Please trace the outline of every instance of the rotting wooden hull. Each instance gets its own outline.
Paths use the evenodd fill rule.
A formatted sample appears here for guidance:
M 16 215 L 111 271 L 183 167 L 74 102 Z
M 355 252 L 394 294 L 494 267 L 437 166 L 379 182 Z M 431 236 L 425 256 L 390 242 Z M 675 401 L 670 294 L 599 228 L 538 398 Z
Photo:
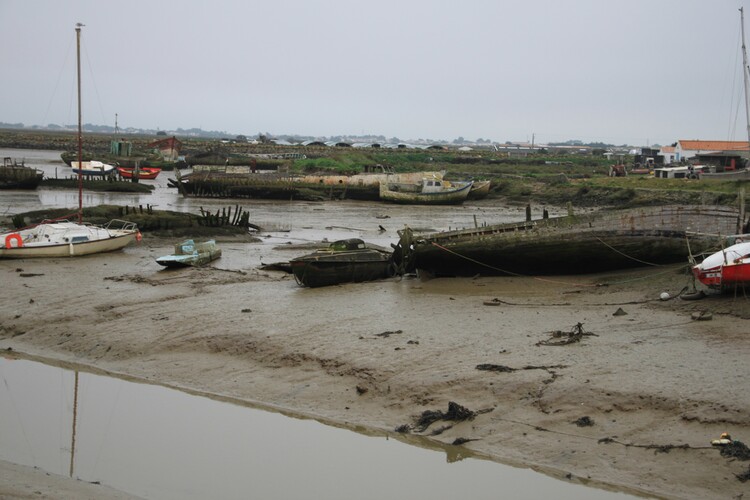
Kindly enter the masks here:
M 737 212 L 732 210 L 676 207 L 650 207 L 625 211 L 614 211 L 586 216 L 545 219 L 524 223 L 499 225 L 427 235 L 414 238 L 412 252 L 407 255 L 406 271 L 417 269 L 438 276 L 509 275 L 550 275 L 591 273 L 642 266 L 687 262 L 690 252 L 697 253 L 715 249 L 723 236 L 737 233 Z
M 317 287 L 328 286 L 346 283 L 356 283 L 372 281 L 388 278 L 393 275 L 389 261 L 354 262 L 332 261 L 320 261 L 291 261 L 292 272 L 299 283 L 308 287 Z
M 7 167 L 0 166 L 0 189 L 18 189 L 31 190 L 36 189 L 43 179 L 43 172 L 33 168 L 21 166 L 13 166 Z
M 380 199 L 387 202 L 403 204 L 440 205 L 450 205 L 463 203 L 467 198 L 473 184 L 471 182 L 454 189 L 447 189 L 437 192 L 419 192 L 397 191 L 390 189 L 388 183 L 380 183 Z
M 345 240 L 360 243 L 360 248 L 338 249 L 334 246 L 345 241 L 336 242 L 328 249 L 322 249 L 307 255 L 290 260 L 291 269 L 298 283 L 308 287 L 320 287 L 352 282 L 357 283 L 378 280 L 393 276 L 395 269 L 393 265 L 391 253 L 379 248 L 368 247 L 360 240 Z
M 251 175 L 236 175 L 224 174 L 198 175 L 194 173 L 187 177 L 183 177 L 170 183 L 171 187 L 175 187 L 186 197 L 230 198 L 265 199 L 288 200 L 292 199 L 312 201 L 334 199 L 349 199 L 365 201 L 379 201 L 378 185 L 355 185 L 339 184 L 331 185 L 319 183 L 304 183 L 293 179 L 281 177 L 275 179 L 263 174 Z
M 474 181 L 471 189 L 468 194 L 467 199 L 472 200 L 482 199 L 488 196 L 491 184 L 491 181 L 488 180 L 484 181 Z

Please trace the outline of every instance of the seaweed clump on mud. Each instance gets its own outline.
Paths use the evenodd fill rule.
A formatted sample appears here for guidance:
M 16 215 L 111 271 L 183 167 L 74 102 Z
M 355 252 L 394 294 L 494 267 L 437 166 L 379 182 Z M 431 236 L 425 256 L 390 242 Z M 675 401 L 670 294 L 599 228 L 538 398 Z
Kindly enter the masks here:
M 726 458 L 733 458 L 744 461 L 750 460 L 750 448 L 746 445 L 740 441 L 735 440 L 721 447 L 720 455 Z
M 397 427 L 395 431 L 401 433 L 407 433 L 413 430 L 417 432 L 423 432 L 433 423 L 439 421 L 444 421 L 459 422 L 472 419 L 478 414 L 485 411 L 475 412 L 455 402 L 449 402 L 448 411 L 444 412 L 440 410 L 426 410 L 417 418 L 413 428 L 410 424 L 404 424 Z M 439 434 L 450 427 L 446 427 L 435 432 L 435 434 Z
M 422 432 L 428 428 L 433 423 L 440 420 L 447 421 L 458 422 L 472 419 L 476 416 L 476 412 L 472 411 L 461 405 L 454 402 L 449 402 L 448 411 L 444 412 L 440 410 L 427 410 L 423 412 L 416 422 L 415 430 Z

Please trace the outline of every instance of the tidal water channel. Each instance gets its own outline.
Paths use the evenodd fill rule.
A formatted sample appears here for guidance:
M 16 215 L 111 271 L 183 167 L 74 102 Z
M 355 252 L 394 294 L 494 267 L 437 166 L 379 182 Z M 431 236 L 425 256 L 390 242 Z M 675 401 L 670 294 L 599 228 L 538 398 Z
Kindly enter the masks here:
M 26 360 L 5 358 L 0 360 L 0 459 L 83 481 L 99 483 L 136 496 L 151 499 L 256 498 L 269 499 L 380 499 L 384 498 L 435 499 L 465 497 L 475 499 L 534 499 L 538 498 L 579 499 L 628 498 L 628 495 L 561 481 L 534 471 L 469 457 L 456 445 L 430 449 L 403 442 L 391 435 L 367 435 L 269 411 L 228 403 L 159 386 L 132 382 L 116 378 L 73 371 Z

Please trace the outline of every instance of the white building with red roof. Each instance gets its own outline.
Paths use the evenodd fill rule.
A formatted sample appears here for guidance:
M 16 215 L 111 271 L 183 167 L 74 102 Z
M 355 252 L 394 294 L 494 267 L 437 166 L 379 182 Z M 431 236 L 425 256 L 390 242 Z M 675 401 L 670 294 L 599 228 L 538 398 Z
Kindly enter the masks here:
M 741 152 L 748 153 L 750 149 L 749 141 L 725 141 L 703 140 L 679 140 L 674 148 L 672 161 L 677 162 L 691 158 L 700 154 L 730 152 Z M 665 154 L 665 163 L 667 163 L 667 157 Z

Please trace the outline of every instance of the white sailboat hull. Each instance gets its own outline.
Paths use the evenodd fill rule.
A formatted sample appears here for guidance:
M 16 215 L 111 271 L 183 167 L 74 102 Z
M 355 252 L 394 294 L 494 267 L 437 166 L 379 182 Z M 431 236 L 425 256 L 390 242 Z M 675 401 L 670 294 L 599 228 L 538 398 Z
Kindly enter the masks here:
M 42 223 L 31 228 L 0 235 L 0 258 L 14 259 L 68 257 L 79 256 L 121 250 L 129 244 L 140 239 L 140 233 L 134 223 L 123 223 L 123 226 L 116 229 L 109 227 L 112 223 L 105 227 L 96 226 L 65 221 Z

